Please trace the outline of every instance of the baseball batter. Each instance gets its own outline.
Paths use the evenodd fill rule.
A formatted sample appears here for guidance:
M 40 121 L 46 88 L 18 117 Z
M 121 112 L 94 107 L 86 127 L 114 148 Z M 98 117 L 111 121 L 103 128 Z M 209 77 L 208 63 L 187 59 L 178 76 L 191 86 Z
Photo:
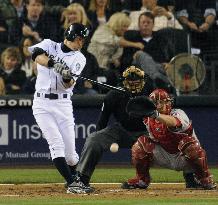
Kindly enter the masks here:
M 144 135 L 138 138 L 137 142 L 132 146 L 132 161 L 136 169 L 137 176 L 123 183 L 122 188 L 129 189 L 140 188 L 145 189 L 149 186 L 151 179 L 149 173 L 149 169 L 152 164 L 156 164 L 163 167 L 179 171 L 182 170 L 186 172 L 194 172 L 195 176 L 200 188 L 207 189 L 215 189 L 216 185 L 213 180 L 213 178 L 208 169 L 207 159 L 205 150 L 201 146 L 196 136 L 190 120 L 183 110 L 179 109 L 172 109 L 172 100 L 167 92 L 162 89 L 155 89 L 149 96 L 156 106 L 154 106 L 153 112 L 145 113 L 143 121 L 146 126 L 149 133 L 148 135 Z M 132 103 L 134 103 L 137 107 L 137 99 L 133 99 Z M 135 108 L 129 109 L 129 113 L 134 112 Z M 138 107 L 143 103 L 146 108 L 146 101 L 141 102 Z
M 88 193 L 89 188 L 83 187 L 83 183 L 77 183 L 73 174 L 75 174 L 75 166 L 78 162 L 79 158 L 75 148 L 75 142 L 74 119 L 71 98 L 72 92 L 76 79 L 71 77 L 71 73 L 79 75 L 83 69 L 86 63 L 86 59 L 80 51 L 84 43 L 85 38 L 88 37 L 89 32 L 88 29 L 81 24 L 73 23 L 65 32 L 65 38 L 63 43 L 57 43 L 48 39 L 46 39 L 39 43 L 29 48 L 32 54 L 32 58 L 37 64 L 37 69 L 38 73 L 35 87 L 36 89 L 32 108 L 35 119 L 43 134 L 48 143 L 53 162 L 59 172 L 65 179 L 68 187 L 67 192 L 72 193 L 79 192 L 81 187 Z M 72 186 L 74 187 L 74 192 L 70 191 Z

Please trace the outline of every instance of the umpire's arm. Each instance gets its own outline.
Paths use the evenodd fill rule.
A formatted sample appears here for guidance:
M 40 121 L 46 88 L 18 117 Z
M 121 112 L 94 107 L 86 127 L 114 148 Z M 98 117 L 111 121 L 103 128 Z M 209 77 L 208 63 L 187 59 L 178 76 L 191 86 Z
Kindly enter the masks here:
M 112 92 L 114 91 L 109 91 L 105 97 L 99 117 L 98 121 L 96 125 L 96 131 L 98 131 L 105 128 L 107 125 L 110 117 L 112 113 L 112 109 L 114 104 L 114 99 L 112 95 Z

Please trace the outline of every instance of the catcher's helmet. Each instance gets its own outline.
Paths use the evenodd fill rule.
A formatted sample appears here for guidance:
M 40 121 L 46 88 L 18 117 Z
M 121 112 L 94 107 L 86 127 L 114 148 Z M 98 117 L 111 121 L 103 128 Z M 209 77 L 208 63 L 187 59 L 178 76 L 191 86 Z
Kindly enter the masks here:
M 170 96 L 166 90 L 162 89 L 155 89 L 149 96 L 149 98 L 153 101 L 157 108 L 160 113 L 165 114 L 169 114 L 171 112 L 173 99 Z M 164 106 L 165 104 L 165 108 Z
M 140 70 L 142 69 L 137 68 L 134 66 L 129 66 L 123 73 L 123 79 L 124 77 L 123 83 L 124 87 L 131 92 L 131 93 L 136 94 L 141 92 L 145 84 L 144 77 L 144 71 Z
M 89 34 L 89 32 L 88 28 L 83 25 L 79 23 L 74 23 L 72 24 L 66 29 L 64 34 L 66 39 L 70 41 L 74 41 L 74 40 L 76 37 L 87 38 Z

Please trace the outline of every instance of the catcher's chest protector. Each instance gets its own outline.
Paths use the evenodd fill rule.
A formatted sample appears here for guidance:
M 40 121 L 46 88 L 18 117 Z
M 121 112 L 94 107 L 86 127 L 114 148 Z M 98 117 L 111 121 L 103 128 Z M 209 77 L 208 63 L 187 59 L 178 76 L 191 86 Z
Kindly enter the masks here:
M 179 152 L 178 147 L 178 145 L 181 139 L 185 136 L 187 136 L 187 134 L 185 133 L 176 133 L 169 130 L 166 125 L 156 120 L 151 118 L 147 118 L 147 121 L 145 118 L 144 122 L 149 132 L 149 137 L 155 142 L 156 142 L 161 145 L 164 149 L 170 153 L 175 153 Z
M 152 118 L 147 118 L 144 122 L 146 126 L 147 127 L 150 134 L 150 137 L 155 141 L 159 142 L 165 140 L 166 140 L 168 131 L 166 125 L 165 125 L 162 123 Z

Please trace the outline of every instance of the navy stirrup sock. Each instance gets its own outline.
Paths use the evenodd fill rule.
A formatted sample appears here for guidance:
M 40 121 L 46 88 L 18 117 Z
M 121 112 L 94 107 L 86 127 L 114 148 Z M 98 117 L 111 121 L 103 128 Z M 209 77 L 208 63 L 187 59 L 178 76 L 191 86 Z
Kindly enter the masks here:
M 53 159 L 53 162 L 55 166 L 59 172 L 64 178 L 67 182 L 67 184 L 71 184 L 73 181 L 73 179 L 70 168 L 69 167 L 66 162 L 65 158 L 63 157 L 60 157 Z

